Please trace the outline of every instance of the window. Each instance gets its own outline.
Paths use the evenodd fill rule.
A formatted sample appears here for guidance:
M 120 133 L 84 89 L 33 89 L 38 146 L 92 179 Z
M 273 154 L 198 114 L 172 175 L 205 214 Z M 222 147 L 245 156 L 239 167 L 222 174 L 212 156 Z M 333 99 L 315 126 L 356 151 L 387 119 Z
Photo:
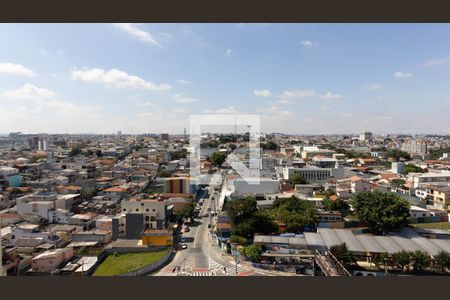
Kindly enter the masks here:
M 147 222 L 151 219 L 150 218 L 149 216 L 146 216 L 145 219 Z
M 146 212 L 149 212 L 149 209 L 147 207 Z
M 136 209 L 136 212 L 140 211 L 138 210 L 140 209 Z
M 154 212 L 157 210 L 153 209 L 151 210 Z
M 126 212 L 127 211 L 124 207 L 123 211 Z

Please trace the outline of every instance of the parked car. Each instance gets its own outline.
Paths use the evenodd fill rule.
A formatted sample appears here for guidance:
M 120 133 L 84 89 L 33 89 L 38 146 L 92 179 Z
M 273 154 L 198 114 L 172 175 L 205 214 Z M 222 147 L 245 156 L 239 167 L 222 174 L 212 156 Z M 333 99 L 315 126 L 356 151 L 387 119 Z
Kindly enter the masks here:
M 187 244 L 186 243 L 182 243 L 181 246 L 182 249 L 187 249 Z
M 189 232 L 190 230 L 190 229 L 187 225 L 184 229 L 184 232 Z

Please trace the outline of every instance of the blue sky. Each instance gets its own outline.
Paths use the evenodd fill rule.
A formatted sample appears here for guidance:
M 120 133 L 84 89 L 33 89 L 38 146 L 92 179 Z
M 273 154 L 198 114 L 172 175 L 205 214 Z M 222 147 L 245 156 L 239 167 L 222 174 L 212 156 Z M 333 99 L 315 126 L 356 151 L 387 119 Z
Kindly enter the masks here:
M 0 128 L 2 133 L 17 131 L 32 133 L 81 133 L 85 132 L 112 133 L 120 130 L 125 133 L 159 132 L 180 133 L 188 126 L 189 115 L 203 113 L 260 114 L 262 131 L 306 134 L 355 133 L 365 130 L 381 133 L 450 133 L 450 25 L 444 24 L 0 24 Z

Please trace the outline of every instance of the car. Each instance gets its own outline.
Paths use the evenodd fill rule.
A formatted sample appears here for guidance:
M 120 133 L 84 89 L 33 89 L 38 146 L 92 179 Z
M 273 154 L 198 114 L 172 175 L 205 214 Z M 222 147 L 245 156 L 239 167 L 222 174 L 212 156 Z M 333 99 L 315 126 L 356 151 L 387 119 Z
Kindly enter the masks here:
M 211 224 L 208 224 L 208 228 L 211 228 Z
M 184 229 L 184 232 L 189 232 L 190 230 L 190 229 L 187 225 Z
M 187 242 L 186 241 L 185 237 L 181 237 L 181 242 L 183 243 Z
M 187 249 L 187 244 L 186 243 L 182 243 L 181 246 L 182 249 Z

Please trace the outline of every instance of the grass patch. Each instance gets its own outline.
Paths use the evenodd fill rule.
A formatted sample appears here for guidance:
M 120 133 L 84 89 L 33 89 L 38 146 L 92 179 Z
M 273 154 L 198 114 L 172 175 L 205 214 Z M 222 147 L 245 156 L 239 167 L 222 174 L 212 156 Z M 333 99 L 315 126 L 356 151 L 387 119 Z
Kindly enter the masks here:
M 450 222 L 439 222 L 435 223 L 425 223 L 415 224 L 411 224 L 412 226 L 417 228 L 434 229 L 439 229 L 450 230 Z
M 129 253 L 113 255 L 109 255 L 101 265 L 99 265 L 93 276 L 113 276 L 122 274 L 136 270 L 154 262 L 157 261 L 163 257 L 168 253 L 168 249 L 164 251 L 145 253 Z

